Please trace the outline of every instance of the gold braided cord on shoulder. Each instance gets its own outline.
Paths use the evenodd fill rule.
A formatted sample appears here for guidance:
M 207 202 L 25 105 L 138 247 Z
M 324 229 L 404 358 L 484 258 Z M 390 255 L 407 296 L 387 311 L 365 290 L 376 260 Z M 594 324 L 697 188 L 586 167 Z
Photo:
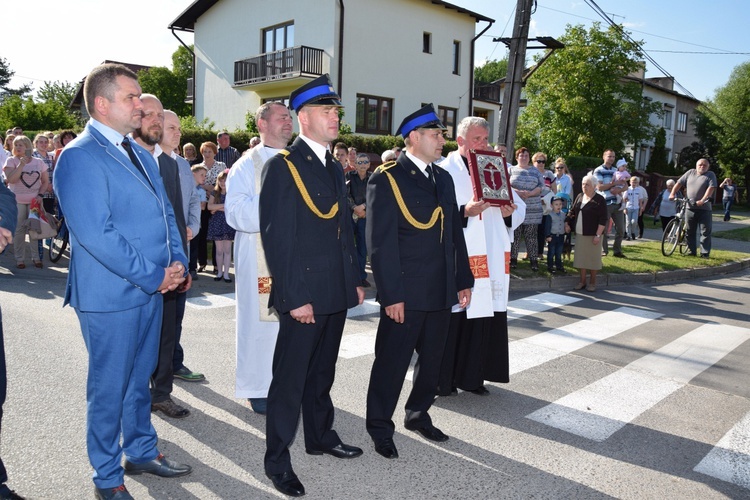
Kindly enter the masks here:
M 444 227 L 444 213 L 442 207 L 438 206 L 433 212 L 429 222 L 425 223 L 422 223 L 415 219 L 413 215 L 409 212 L 399 188 L 395 180 L 391 174 L 384 169 L 383 171 L 387 178 L 388 178 L 397 203 L 405 219 L 414 227 L 421 230 L 431 229 L 440 217 L 441 227 L 440 241 L 442 242 Z
M 398 164 L 397 163 L 396 161 L 391 160 L 391 161 L 382 164 L 378 167 L 376 168 L 376 172 L 384 172 Z
M 296 186 L 305 203 L 310 210 L 312 212 L 318 217 L 324 219 L 332 219 L 338 212 L 338 201 L 336 201 L 327 214 L 323 214 L 315 205 L 302 181 L 297 169 L 287 157 L 291 153 L 285 149 L 280 152 L 280 153 L 284 158 L 288 166 Z

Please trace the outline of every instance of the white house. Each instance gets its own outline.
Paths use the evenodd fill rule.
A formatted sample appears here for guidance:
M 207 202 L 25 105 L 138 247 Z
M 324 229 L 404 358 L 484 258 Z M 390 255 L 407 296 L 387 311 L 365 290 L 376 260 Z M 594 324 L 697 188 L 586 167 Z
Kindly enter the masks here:
M 654 114 L 650 115 L 650 122 L 654 125 L 664 128 L 666 139 L 667 160 L 671 162 L 676 160 L 682 149 L 688 146 L 694 141 L 698 141 L 692 121 L 695 115 L 696 109 L 700 104 L 699 100 L 680 93 L 674 90 L 674 79 L 669 77 L 661 77 L 645 78 L 642 70 L 627 78 L 641 84 L 643 97 L 661 105 L 661 115 Z M 634 160 L 636 170 L 645 170 L 650 159 L 654 144 L 653 138 L 631 146 L 628 149 Z
M 343 120 L 358 134 L 393 134 L 403 118 L 426 103 L 433 103 L 453 136 L 456 123 L 473 109 L 473 53 L 477 22 L 485 32 L 495 21 L 456 5 L 437 0 L 277 0 L 272 3 L 258 0 L 196 0 L 170 24 L 171 30 L 194 31 L 195 56 L 194 111 L 197 120 L 208 118 L 224 129 L 244 128 L 246 114 L 267 100 L 286 100 L 291 91 L 320 74 L 329 73 L 345 107 Z M 489 123 L 498 123 L 497 105 L 480 105 Z

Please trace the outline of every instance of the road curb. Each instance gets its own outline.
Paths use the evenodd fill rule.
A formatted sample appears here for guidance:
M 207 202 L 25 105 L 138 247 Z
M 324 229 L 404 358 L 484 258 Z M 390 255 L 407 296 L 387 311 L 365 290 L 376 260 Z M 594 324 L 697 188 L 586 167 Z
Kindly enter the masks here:
M 710 277 L 731 274 L 750 268 L 750 257 L 737 261 L 710 267 L 702 267 L 682 269 L 652 273 L 598 274 L 597 288 L 625 285 L 681 282 Z M 573 273 L 569 275 L 532 278 L 523 278 L 511 275 L 510 291 L 567 290 L 571 289 L 578 283 L 579 277 Z

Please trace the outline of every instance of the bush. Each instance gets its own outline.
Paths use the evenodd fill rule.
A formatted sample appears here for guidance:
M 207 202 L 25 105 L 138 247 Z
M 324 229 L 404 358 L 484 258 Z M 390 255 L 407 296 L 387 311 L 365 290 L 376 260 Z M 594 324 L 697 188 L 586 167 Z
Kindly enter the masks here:
M 404 148 L 404 140 L 399 136 L 382 136 L 365 136 L 353 134 L 342 134 L 332 143 L 342 142 L 349 147 L 354 147 L 358 152 L 369 153 L 380 155 L 385 151 L 397 147 Z M 452 151 L 456 150 L 458 146 L 455 141 L 447 141 L 443 149 L 443 155 L 445 156 Z
M 603 162 L 601 158 L 581 156 L 569 156 L 565 158 L 569 171 L 577 170 L 581 170 L 586 171 L 592 170 L 601 165 Z

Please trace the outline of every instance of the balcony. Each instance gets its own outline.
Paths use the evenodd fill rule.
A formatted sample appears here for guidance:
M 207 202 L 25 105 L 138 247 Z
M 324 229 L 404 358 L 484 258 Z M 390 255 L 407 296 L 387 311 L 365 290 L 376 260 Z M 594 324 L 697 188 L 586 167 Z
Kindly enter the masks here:
M 302 76 L 314 77 L 323 75 L 324 50 L 303 46 L 300 46 L 273 52 L 266 53 L 247 59 L 234 62 L 234 86 L 244 86 L 294 78 Z
M 494 83 L 484 84 L 475 82 L 473 97 L 476 99 L 499 104 L 501 101 L 501 85 Z

